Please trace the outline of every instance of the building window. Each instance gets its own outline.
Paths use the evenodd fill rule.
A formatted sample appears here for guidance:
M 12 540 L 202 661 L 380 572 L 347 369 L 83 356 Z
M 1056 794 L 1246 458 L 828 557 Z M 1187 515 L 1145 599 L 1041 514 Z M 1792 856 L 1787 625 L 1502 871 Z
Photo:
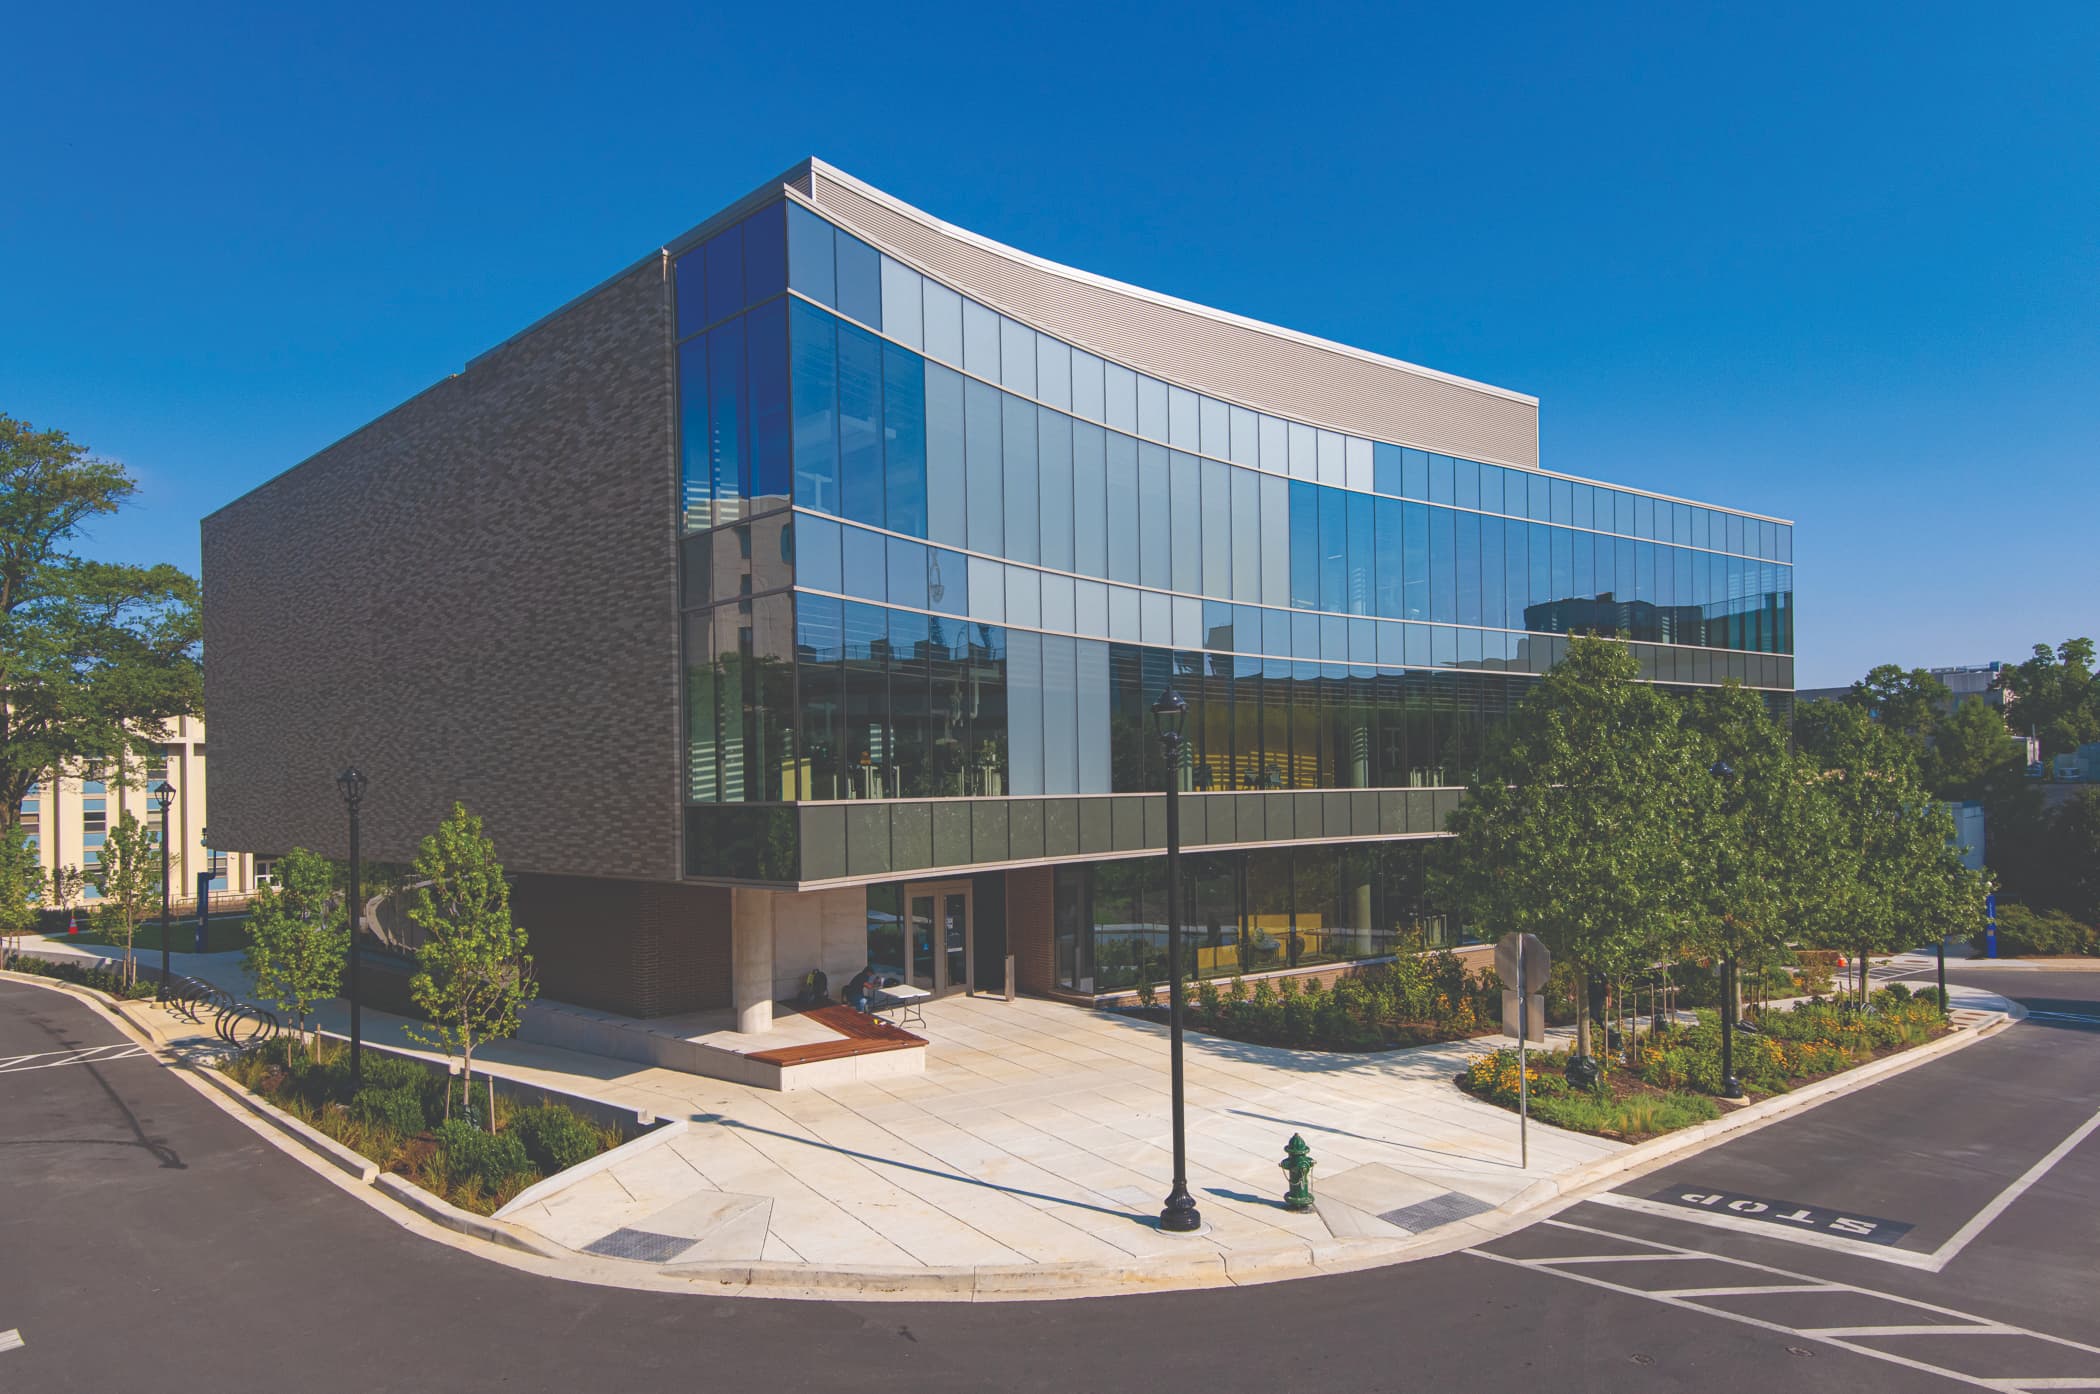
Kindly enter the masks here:
M 92 841 L 98 841 L 107 826 L 106 799 L 99 792 L 104 786 L 98 781 L 86 786 L 97 792 L 82 799 L 82 833 Z

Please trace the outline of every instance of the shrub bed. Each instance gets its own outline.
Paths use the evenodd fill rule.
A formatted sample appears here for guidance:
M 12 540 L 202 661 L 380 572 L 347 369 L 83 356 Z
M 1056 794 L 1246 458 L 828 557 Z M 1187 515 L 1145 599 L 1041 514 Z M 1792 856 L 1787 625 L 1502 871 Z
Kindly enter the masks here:
M 2003 957 L 2054 956 L 2082 956 L 2100 954 L 2100 928 L 2088 925 L 2061 911 L 2045 909 L 2037 910 L 2018 904 L 2005 904 L 1998 910 L 1997 952 Z M 1972 951 L 1980 955 L 1986 952 L 1986 937 L 1979 932 L 1969 940 Z
M 156 994 L 156 982 L 143 977 L 128 986 L 122 982 L 120 969 L 106 966 L 90 966 L 71 959 L 51 960 L 25 955 L 14 955 L 4 965 L 10 970 L 67 982 L 101 991 L 117 998 L 131 1000 L 151 998 Z
M 1200 982 L 1195 986 L 1184 1024 L 1191 1030 L 1250 1043 L 1338 1051 L 1379 1050 L 1469 1037 L 1499 1030 L 1499 982 L 1492 973 L 1471 974 L 1454 954 L 1440 951 L 1352 969 L 1329 988 L 1294 978 Z
M 317 1059 L 302 1041 L 281 1037 L 233 1059 L 223 1067 L 230 1076 L 279 1107 L 390 1171 L 404 1176 L 462 1209 L 490 1215 L 531 1184 L 622 1143 L 619 1129 L 601 1126 L 556 1103 L 518 1107 L 500 1091 L 495 1100 L 495 1132 L 486 1131 L 487 1093 L 479 1080 L 465 1101 L 449 1079 L 410 1059 L 365 1051 L 362 1089 L 351 1092 L 347 1047 L 325 1043 Z
M 1614 1058 L 1599 1057 L 1600 1083 L 1595 1091 L 1577 1089 L 1565 1079 L 1566 1051 L 1536 1051 L 1528 1055 L 1532 1113 L 1544 1121 L 1570 1129 L 1632 1141 L 1719 1116 L 1715 1099 L 1721 1080 L 1718 1017 L 1712 1011 L 1699 1011 L 1697 1026 L 1666 1026 L 1631 1043 Z M 1750 1097 L 1767 1096 L 1932 1039 L 1947 1030 L 1946 1015 L 1934 991 L 1913 995 L 1905 985 L 1895 984 L 1875 992 L 1865 1013 L 1836 1003 L 1810 1001 L 1787 1011 L 1768 1011 L 1736 1033 L 1733 1062 L 1740 1082 Z M 1459 1086 L 1484 1101 L 1514 1109 L 1518 1099 L 1518 1055 L 1506 1048 L 1476 1059 L 1458 1079 Z

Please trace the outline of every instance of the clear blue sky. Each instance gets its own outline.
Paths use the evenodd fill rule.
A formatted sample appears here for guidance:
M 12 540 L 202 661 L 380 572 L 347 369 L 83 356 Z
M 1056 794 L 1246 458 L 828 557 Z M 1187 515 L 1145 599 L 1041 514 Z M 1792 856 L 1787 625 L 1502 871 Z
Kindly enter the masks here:
M 806 154 L 817 154 L 956 223 L 1079 267 L 1538 395 L 1548 467 L 1796 518 L 1801 684 L 1846 682 L 1873 663 L 1980 662 L 2100 625 L 2100 5 L 1488 6 L 986 6 L 266 6 L 209 14 L 121 3 L 17 10 L 0 132 L 11 188 L 0 221 L 0 411 L 72 433 L 143 480 L 141 507 L 97 529 L 96 554 L 197 565 L 197 518 L 375 416 Z

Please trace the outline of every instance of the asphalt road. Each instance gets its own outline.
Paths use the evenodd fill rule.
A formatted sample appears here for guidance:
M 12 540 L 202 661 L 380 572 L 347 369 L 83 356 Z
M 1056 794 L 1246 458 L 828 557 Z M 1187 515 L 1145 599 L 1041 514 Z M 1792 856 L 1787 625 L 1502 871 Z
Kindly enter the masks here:
M 1962 1313 L 2100 1346 L 2100 1306 L 2090 1296 L 2100 1136 L 2071 1148 L 1936 1271 L 1781 1236 L 1719 1228 L 1691 1207 L 1668 1215 L 1591 1202 L 1473 1253 L 1360 1274 L 1244 1289 L 1038 1304 L 810 1303 L 612 1290 L 540 1278 L 417 1238 L 261 1141 L 69 997 L 0 982 L 0 1334 L 18 1328 L 23 1345 L 0 1351 L 0 1391 L 715 1390 L 1216 1391 L 1545 1389 L 1558 1391 L 1925 1390 L 1965 1386 L 1931 1369 L 1973 1369 L 1970 1379 L 2083 1376 L 2095 1355 L 2016 1333 L 1808 1336 L 1808 1328 L 1973 1325 Z M 2100 1029 L 2042 1019 L 1629 1184 L 1620 1193 L 1638 1202 L 1666 1189 L 1748 1196 L 1911 1225 L 1889 1247 L 1922 1264 L 2100 1107 Z M 1996 990 L 2100 1017 L 2100 974 L 1993 973 Z M 1774 1285 L 1820 1291 L 1663 1299 L 1658 1292 Z

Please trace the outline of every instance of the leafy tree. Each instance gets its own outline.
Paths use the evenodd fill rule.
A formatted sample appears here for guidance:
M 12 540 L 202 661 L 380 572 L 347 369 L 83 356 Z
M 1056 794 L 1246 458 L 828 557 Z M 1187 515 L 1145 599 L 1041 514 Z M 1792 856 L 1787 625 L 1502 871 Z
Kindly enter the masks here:
M 1905 671 L 1898 665 L 1884 664 L 1871 669 L 1862 680 L 1854 683 L 1842 701 L 1862 711 L 1889 730 L 1920 739 L 1931 734 L 1938 721 L 1938 712 L 1952 697 L 1946 685 L 1921 667 Z
M 536 995 L 524 929 L 514 924 L 510 914 L 509 887 L 491 841 L 483 833 L 481 819 L 458 804 L 434 834 L 424 839 L 413 867 L 419 883 L 409 917 L 427 933 L 410 986 L 414 1000 L 427 1014 L 436 1034 L 415 1038 L 461 1058 L 463 1086 L 471 1083 L 473 1052 L 477 1043 L 515 1034 L 521 1009 Z
M 1624 970 L 1681 936 L 1696 912 L 1706 850 L 1692 831 L 1706 824 L 1717 796 L 1702 740 L 1681 725 L 1677 700 L 1639 680 L 1638 664 L 1625 645 L 1580 636 L 1570 643 L 1566 659 L 1534 685 L 1507 722 L 1491 735 L 1483 765 L 1450 823 L 1456 839 L 1442 889 L 1469 918 L 1497 930 L 1536 933 L 1578 976 L 1578 1052 L 1590 1055 L 1589 979 Z
M 1836 820 L 1836 892 L 1822 902 L 1820 921 L 1809 929 L 1827 944 L 1858 955 L 1861 1001 L 1865 1001 L 1867 956 L 1968 931 L 1982 910 L 1982 879 L 1961 865 L 1951 814 L 1924 784 L 1913 744 L 1873 723 L 1857 707 L 1815 702 L 1796 714 L 1796 735 L 1805 754 L 1815 762 Z
M 0 966 L 4 966 L 19 947 L 19 939 L 35 927 L 45 886 L 36 850 L 20 826 L 0 830 Z
M 348 915 L 333 863 L 306 849 L 295 847 L 276 862 L 276 886 L 258 887 L 249 909 L 250 942 L 244 961 L 259 994 L 298 1020 L 302 1031 L 308 1030 L 315 1006 L 337 995 L 349 948 Z M 318 1024 L 312 1026 L 312 1048 L 318 1050 Z
M 134 945 L 137 926 L 155 912 L 160 888 L 162 850 L 152 830 L 126 810 L 107 834 L 89 878 L 101 895 L 96 914 L 97 927 L 108 941 L 123 948 L 123 981 L 128 985 L 136 981 Z
M 78 866 L 61 865 L 53 868 L 51 875 L 50 903 L 62 912 L 70 913 L 83 895 L 89 880 Z
M 1940 796 L 1952 800 L 1989 800 L 2025 782 L 2026 768 L 2019 745 L 2009 734 L 2001 714 L 1981 698 L 1972 697 L 1962 702 L 1939 723 L 1933 734 L 1930 769 L 1933 785 Z
M 1703 834 L 1709 846 L 1713 875 L 1698 887 L 1704 894 L 1698 921 L 1698 946 L 1734 960 L 1772 961 L 1803 925 L 1822 914 L 1843 892 L 1848 870 L 1838 831 L 1837 812 L 1815 764 L 1792 750 L 1787 730 L 1771 718 L 1761 698 L 1733 681 L 1688 706 L 1685 720 L 1710 743 L 1712 755 L 1732 771 L 1720 784 L 1718 808 Z
M 2047 645 L 2035 644 L 2032 658 L 2004 670 L 2003 681 L 2015 700 L 2007 705 L 2006 721 L 2014 731 L 2036 735 L 2045 761 L 2100 738 L 2100 682 L 2094 675 L 2095 646 L 2091 638 L 2066 639 L 2053 653 Z
M 166 739 L 165 720 L 201 708 L 196 581 L 173 566 L 142 567 L 86 561 L 68 548 L 87 519 L 115 512 L 136 490 L 123 466 L 91 458 L 62 431 L 42 431 L 0 414 L 0 827 L 14 826 L 28 788 L 52 771 L 119 767 L 124 752 L 144 754 L 149 743 Z
M 2089 924 L 2100 924 L 2100 789 L 2087 788 L 2058 809 L 2053 820 L 2050 838 L 2061 878 L 2055 902 L 2070 915 Z

